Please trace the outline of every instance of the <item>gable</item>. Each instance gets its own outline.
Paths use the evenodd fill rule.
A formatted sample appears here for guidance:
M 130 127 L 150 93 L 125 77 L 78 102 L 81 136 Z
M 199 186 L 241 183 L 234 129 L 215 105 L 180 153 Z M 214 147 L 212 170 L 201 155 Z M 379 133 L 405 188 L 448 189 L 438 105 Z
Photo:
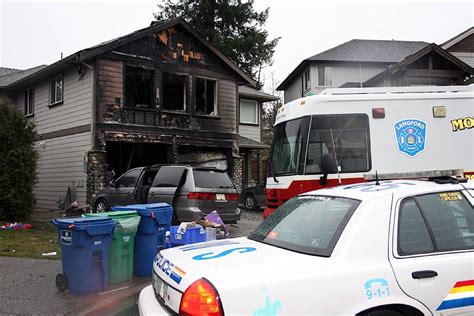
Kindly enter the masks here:
M 472 34 L 467 37 L 448 48 L 447 51 L 452 53 L 453 52 L 467 52 L 474 53 L 474 34 Z
M 154 64 L 155 62 L 165 64 L 172 64 L 187 67 L 191 67 L 225 74 L 225 76 L 231 78 L 236 81 L 242 81 L 242 79 L 218 56 L 193 35 L 180 25 L 175 25 L 149 34 L 139 39 L 116 48 L 110 52 L 116 56 L 129 57 L 147 63 Z

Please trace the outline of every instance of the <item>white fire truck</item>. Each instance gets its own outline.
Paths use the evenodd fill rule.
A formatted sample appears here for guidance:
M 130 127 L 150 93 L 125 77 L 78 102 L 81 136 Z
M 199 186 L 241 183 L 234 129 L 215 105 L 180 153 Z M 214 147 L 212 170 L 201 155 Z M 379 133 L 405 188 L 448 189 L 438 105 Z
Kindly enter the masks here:
M 362 182 L 374 177 L 376 172 L 380 178 L 392 178 L 395 173 L 398 178 L 420 178 L 444 175 L 460 175 L 474 179 L 474 85 L 467 86 L 441 86 L 419 87 L 327 89 L 318 95 L 305 97 L 288 103 L 279 109 L 276 119 L 266 187 L 266 207 L 264 217 L 290 198 L 304 192 L 337 185 Z

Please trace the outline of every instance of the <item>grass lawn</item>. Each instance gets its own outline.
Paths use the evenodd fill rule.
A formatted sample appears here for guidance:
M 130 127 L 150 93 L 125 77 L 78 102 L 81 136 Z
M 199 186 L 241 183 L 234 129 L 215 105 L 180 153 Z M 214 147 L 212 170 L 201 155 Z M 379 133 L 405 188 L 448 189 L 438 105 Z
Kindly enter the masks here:
M 33 225 L 32 229 L 23 230 L 0 230 L 0 256 L 33 258 L 61 259 L 60 248 L 57 239 L 57 227 L 50 223 L 40 222 L 27 222 Z M 54 252 L 58 252 L 56 256 L 46 257 L 48 256 L 42 256 L 42 253 Z M 0 222 L 0 226 L 4 225 L 7 222 Z

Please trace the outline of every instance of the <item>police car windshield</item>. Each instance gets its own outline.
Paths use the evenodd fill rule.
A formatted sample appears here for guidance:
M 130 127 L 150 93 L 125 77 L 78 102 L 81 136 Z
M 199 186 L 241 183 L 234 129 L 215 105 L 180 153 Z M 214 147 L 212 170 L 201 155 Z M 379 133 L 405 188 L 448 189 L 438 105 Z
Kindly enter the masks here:
M 348 221 L 355 210 L 360 203 L 360 201 L 352 199 L 336 197 L 308 195 L 296 197 L 288 201 L 279 208 L 269 217 L 256 228 L 256 229 L 248 238 L 258 241 L 297 252 L 327 257 L 331 255 L 335 245 Z

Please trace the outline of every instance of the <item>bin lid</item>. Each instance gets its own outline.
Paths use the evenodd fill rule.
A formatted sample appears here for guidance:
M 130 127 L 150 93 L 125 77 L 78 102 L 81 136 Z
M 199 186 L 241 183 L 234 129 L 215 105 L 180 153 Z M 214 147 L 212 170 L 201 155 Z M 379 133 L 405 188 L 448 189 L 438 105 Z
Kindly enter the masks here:
M 102 216 L 100 217 L 89 217 L 67 218 L 55 218 L 53 221 L 54 224 L 58 226 L 63 226 L 68 227 L 73 224 L 75 229 L 85 229 L 88 227 L 93 226 L 108 225 L 113 222 L 111 218 Z
M 172 210 L 172 208 L 169 204 L 165 203 L 151 203 L 149 204 L 133 204 L 125 206 L 118 206 L 112 207 L 113 212 L 114 211 L 127 211 L 132 210 L 137 211 L 139 215 L 144 216 L 152 216 L 151 214 L 152 212 L 161 211 L 167 211 Z
M 113 210 L 115 211 L 96 213 L 86 213 L 81 216 L 86 217 L 93 217 L 97 218 L 98 217 L 108 217 L 113 219 L 128 218 L 138 216 L 137 211 L 133 210 L 116 210 L 118 211 Z

